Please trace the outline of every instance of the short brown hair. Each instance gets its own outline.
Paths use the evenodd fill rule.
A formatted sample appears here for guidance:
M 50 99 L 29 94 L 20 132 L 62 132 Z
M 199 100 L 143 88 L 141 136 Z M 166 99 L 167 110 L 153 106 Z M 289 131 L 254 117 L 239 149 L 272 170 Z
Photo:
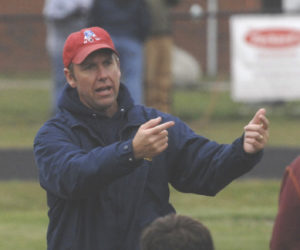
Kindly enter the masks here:
M 141 238 L 141 249 L 144 250 L 213 250 L 214 248 L 212 238 L 210 232 L 203 224 L 198 221 L 187 216 L 172 214 L 157 219 L 148 226 L 143 232 Z

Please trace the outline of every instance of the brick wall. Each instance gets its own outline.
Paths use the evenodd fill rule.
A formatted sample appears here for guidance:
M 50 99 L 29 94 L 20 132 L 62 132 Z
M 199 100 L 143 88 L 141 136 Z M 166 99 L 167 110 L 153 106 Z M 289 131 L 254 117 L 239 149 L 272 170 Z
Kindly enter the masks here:
M 8 1 L 4 0 L 0 0 L 0 6 L 1 6 L 0 10 L 0 14 L 25 14 L 23 13 L 30 14 L 40 14 L 42 10 L 44 2 L 43 0 L 10 0 Z
M 48 58 L 45 49 L 45 29 L 43 19 L 41 15 L 43 6 L 43 0 L 10 0 L 8 1 L 0 0 L 0 48 L 0 72 L 24 72 L 28 71 L 32 72 L 41 71 L 47 71 L 49 68 Z
M 0 72 L 21 72 L 28 71 L 32 72 L 41 71 L 49 71 L 49 63 L 47 54 L 45 48 L 45 26 L 41 15 L 44 1 L 40 0 L 12 0 L 8 1 L 0 0 Z M 171 12 L 174 14 L 172 19 L 173 33 L 175 44 L 183 48 L 192 54 L 200 63 L 205 72 L 206 68 L 206 27 L 207 23 L 205 17 L 198 20 L 191 20 L 188 14 L 190 6 L 194 3 L 200 4 L 205 11 L 208 0 L 181 0 L 181 3 Z M 261 0 L 219 0 L 219 10 L 224 14 L 218 15 L 218 24 L 219 28 L 218 41 L 218 69 L 220 74 L 228 74 L 230 69 L 229 56 L 229 29 L 228 24 L 229 16 L 228 12 L 255 11 L 261 9 Z

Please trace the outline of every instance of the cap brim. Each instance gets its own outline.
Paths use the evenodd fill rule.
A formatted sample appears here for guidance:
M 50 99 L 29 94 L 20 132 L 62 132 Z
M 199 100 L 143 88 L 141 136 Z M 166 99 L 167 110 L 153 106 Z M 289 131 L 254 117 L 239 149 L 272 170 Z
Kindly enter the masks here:
M 110 45 L 106 44 L 92 44 L 92 45 L 84 47 L 80 50 L 79 51 L 75 56 L 72 61 L 72 63 L 79 64 L 81 64 L 86 58 L 89 55 L 93 52 L 97 50 L 104 49 L 109 49 L 116 53 L 118 56 L 118 52 L 113 48 Z

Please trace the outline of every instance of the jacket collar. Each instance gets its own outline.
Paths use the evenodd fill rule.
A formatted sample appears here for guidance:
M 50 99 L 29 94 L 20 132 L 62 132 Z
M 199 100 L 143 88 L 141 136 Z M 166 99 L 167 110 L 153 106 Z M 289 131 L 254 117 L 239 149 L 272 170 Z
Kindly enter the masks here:
M 92 110 L 82 104 L 80 100 L 78 95 L 77 90 L 66 84 L 63 90 L 58 106 L 61 113 L 65 114 L 68 118 L 69 125 L 72 127 L 80 126 L 87 127 L 83 121 L 88 118 L 93 118 L 97 116 L 103 117 L 103 113 Z M 141 105 L 135 105 L 132 99 L 128 90 L 125 85 L 121 83 L 118 98 L 119 110 L 126 113 L 128 121 L 126 127 L 133 126 L 138 126 L 142 124 L 146 121 L 143 114 L 143 109 Z

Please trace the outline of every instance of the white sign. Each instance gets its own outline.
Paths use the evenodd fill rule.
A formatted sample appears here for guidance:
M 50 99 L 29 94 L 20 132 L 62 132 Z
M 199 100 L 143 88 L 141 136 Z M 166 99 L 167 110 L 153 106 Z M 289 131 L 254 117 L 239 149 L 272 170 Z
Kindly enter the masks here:
M 254 102 L 265 101 L 288 100 L 300 99 L 300 16 L 292 16 L 275 14 L 273 15 L 264 15 L 243 15 L 232 16 L 230 20 L 231 44 L 231 73 L 232 83 L 231 90 L 232 98 L 237 101 Z

